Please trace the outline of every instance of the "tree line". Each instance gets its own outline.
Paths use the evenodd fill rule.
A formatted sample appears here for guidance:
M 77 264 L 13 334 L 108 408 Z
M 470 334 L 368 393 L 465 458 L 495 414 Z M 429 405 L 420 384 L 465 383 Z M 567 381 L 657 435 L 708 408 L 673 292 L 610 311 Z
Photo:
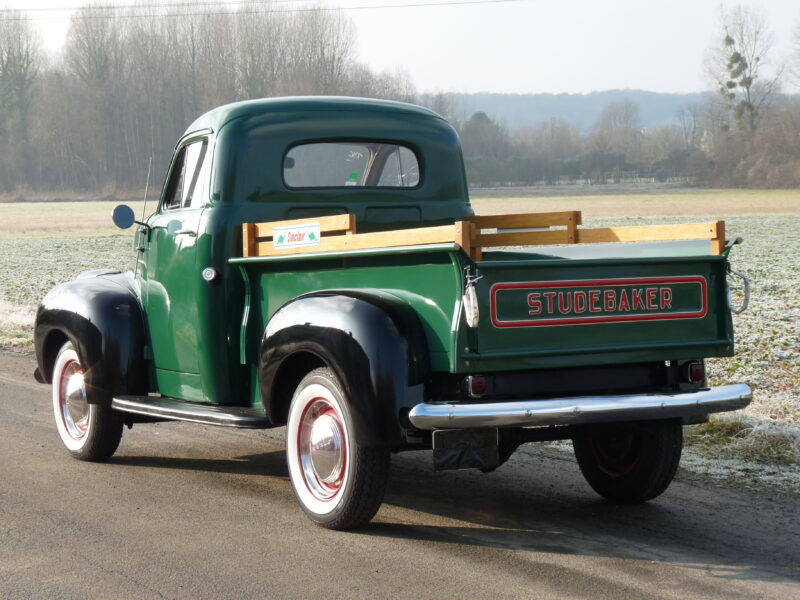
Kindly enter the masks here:
M 642 125 L 638 103 L 624 99 L 609 103 L 588 132 L 563 119 L 551 118 L 532 126 L 526 125 L 510 130 L 481 111 L 458 119 L 459 110 L 444 98 L 430 98 L 460 128 L 470 183 L 477 186 L 551 184 L 582 182 L 598 184 L 625 181 L 675 181 L 693 185 L 790 188 L 800 186 L 800 98 L 788 92 L 800 89 L 800 20 L 795 30 L 793 55 L 782 64 L 773 57 L 772 37 L 766 26 L 764 12 L 739 5 L 721 10 L 719 28 L 703 62 L 713 92 L 705 102 L 685 106 L 676 113 L 674 122 L 646 129 Z
M 325 10 L 264 12 L 264 3 L 229 11 L 219 8 L 198 13 L 187 7 L 180 16 L 163 16 L 151 2 L 130 10 L 88 5 L 73 14 L 63 52 L 54 60 L 47 60 L 32 23 L 22 11 L 0 12 L 0 142 L 6 150 L 0 157 L 0 191 L 57 189 L 109 193 L 143 186 L 151 156 L 156 170 L 155 181 L 163 175 L 176 140 L 195 117 L 216 106 L 243 99 L 292 95 L 349 95 L 414 101 L 416 91 L 405 73 L 377 73 L 357 61 L 354 54 L 355 32 L 353 24 L 341 12 Z
M 617 182 L 630 180 L 677 181 L 701 185 L 788 187 L 800 185 L 800 101 L 785 92 L 800 84 L 800 27 L 798 23 L 793 57 L 784 65 L 776 64 L 763 12 L 740 6 L 724 9 L 704 63 L 714 92 L 706 102 L 682 108 L 672 123 L 644 129 L 637 104 L 629 99 L 611 102 L 588 131 L 557 117 L 510 130 L 480 111 L 469 115 L 449 94 L 419 94 L 403 71 L 378 73 L 358 61 L 354 51 L 356 35 L 352 22 L 337 10 L 269 11 L 242 4 L 237 10 L 214 9 L 196 13 L 190 7 L 166 16 L 152 3 L 124 9 L 95 5 L 74 12 L 63 51 L 55 58 L 46 57 L 32 22 L 23 11 L 0 12 L 0 142 L 6 150 L 0 156 L 0 193 L 61 190 L 106 194 L 142 187 L 152 156 L 156 181 L 162 179 L 175 141 L 196 116 L 215 106 L 243 99 L 290 95 L 344 95 L 385 98 L 426 104 L 449 119 L 461 134 L 470 184 L 479 186 Z

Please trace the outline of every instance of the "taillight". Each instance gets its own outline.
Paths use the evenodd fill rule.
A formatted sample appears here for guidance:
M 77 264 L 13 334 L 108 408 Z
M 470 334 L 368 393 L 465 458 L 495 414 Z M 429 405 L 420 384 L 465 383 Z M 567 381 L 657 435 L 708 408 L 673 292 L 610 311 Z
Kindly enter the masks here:
M 468 375 L 465 379 L 467 394 L 472 398 L 479 398 L 487 393 L 487 382 L 485 377 L 480 375 Z
M 685 365 L 685 376 L 687 381 L 691 383 L 702 383 L 705 379 L 706 375 L 705 370 L 705 366 L 703 361 L 691 361 Z

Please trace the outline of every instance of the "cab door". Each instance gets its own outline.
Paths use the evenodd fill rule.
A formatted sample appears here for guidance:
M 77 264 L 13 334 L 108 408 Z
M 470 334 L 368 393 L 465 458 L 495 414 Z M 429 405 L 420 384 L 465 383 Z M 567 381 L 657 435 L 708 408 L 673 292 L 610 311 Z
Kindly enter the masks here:
M 197 298 L 203 281 L 198 267 L 197 242 L 203 207 L 209 199 L 210 161 L 209 141 L 206 137 L 190 140 L 179 147 L 173 160 L 163 195 L 157 212 L 148 219 L 149 230 L 141 262 L 143 293 L 158 388 L 161 393 L 181 398 L 200 401 L 204 399 L 199 381 L 198 354 L 198 321 Z

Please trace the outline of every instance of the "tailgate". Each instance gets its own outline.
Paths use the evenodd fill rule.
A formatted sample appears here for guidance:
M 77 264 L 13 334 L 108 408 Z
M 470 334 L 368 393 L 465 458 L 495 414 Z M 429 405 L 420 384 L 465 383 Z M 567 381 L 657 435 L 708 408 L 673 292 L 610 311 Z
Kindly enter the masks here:
M 724 258 L 716 255 L 665 258 L 521 260 L 497 262 L 485 261 L 478 263 L 477 274 L 482 277 L 477 284 L 480 313 L 478 329 L 467 332 L 468 346 L 461 355 L 465 370 L 506 370 L 723 356 L 733 354 L 732 326 L 727 301 Z

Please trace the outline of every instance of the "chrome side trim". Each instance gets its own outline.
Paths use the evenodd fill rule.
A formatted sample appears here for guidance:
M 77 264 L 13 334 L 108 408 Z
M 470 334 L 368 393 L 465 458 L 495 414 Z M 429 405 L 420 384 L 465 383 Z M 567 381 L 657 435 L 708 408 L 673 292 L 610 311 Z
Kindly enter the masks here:
M 439 429 L 526 426 L 568 425 L 684 417 L 736 410 L 746 407 L 752 401 L 752 391 L 747 384 L 735 384 L 686 393 L 597 396 L 477 403 L 418 404 L 410 411 L 409 418 L 414 426 L 422 430 Z

